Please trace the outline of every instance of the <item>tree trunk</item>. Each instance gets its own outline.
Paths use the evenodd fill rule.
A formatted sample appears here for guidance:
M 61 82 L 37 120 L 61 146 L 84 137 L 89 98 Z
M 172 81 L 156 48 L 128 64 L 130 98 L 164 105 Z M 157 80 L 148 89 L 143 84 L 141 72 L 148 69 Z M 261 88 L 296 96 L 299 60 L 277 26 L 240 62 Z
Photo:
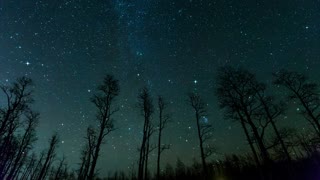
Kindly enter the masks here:
M 96 165 L 99 154 L 101 144 L 103 139 L 104 128 L 105 123 L 103 123 L 100 128 L 100 131 L 99 136 L 97 142 L 96 148 L 93 156 L 93 160 L 91 166 L 88 178 L 89 180 L 93 180 L 94 176 L 95 170 Z
M 162 131 L 161 122 L 160 123 L 159 133 L 158 142 L 158 147 L 157 162 L 157 180 L 161 179 L 160 178 L 160 162 L 161 148 L 161 135 Z
M 251 139 L 248 131 L 243 120 L 241 120 L 241 124 L 243 128 L 248 142 L 250 146 L 251 150 L 253 154 L 253 156 L 257 166 L 260 167 L 261 165 L 256 151 L 253 145 L 253 143 Z
M 207 167 L 205 159 L 204 149 L 203 146 L 203 142 L 201 134 L 200 125 L 200 116 L 198 112 L 196 112 L 197 128 L 198 135 L 200 146 L 201 157 L 203 168 L 204 174 L 206 178 L 208 174 Z

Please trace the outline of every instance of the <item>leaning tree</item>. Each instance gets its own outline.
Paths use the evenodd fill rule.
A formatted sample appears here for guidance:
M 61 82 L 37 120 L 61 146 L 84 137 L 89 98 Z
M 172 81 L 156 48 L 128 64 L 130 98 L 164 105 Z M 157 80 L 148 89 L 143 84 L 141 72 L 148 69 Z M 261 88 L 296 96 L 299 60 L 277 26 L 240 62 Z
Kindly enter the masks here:
M 96 142 L 95 146 L 94 151 L 92 154 L 92 161 L 90 167 L 88 178 L 89 179 L 93 179 L 95 174 L 95 169 L 99 155 L 100 150 L 101 146 L 104 141 L 106 136 L 110 133 L 115 130 L 114 126 L 114 122 L 112 118 L 115 113 L 119 110 L 119 108 L 115 108 L 113 107 L 117 96 L 119 95 L 120 89 L 119 85 L 119 81 L 116 79 L 111 75 L 107 75 L 104 79 L 103 84 L 98 87 L 98 92 L 93 96 L 91 100 L 97 109 L 96 118 L 97 119 L 99 124 L 99 128 L 97 133 Z
M 315 131 L 320 137 L 320 101 L 318 84 L 309 82 L 309 79 L 304 75 L 300 73 L 286 70 L 282 70 L 273 74 L 275 78 L 274 84 L 285 87 L 290 93 L 288 95 L 289 99 L 293 100 L 297 100 L 303 108 L 301 111 L 301 113 L 312 126 L 315 130 Z
M 254 75 L 247 71 L 242 69 L 236 69 L 232 67 L 227 66 L 219 69 L 217 77 L 217 85 L 216 94 L 218 98 L 219 106 L 224 110 L 226 118 L 231 119 L 240 123 L 246 135 L 249 144 L 254 156 L 257 165 L 260 165 L 258 154 L 254 146 L 255 142 L 257 145 L 261 156 L 264 163 L 268 164 L 271 162 L 269 154 L 265 143 L 263 139 L 264 131 L 268 123 L 260 123 L 263 118 L 260 114 L 261 110 L 261 105 L 257 96 L 257 92 L 252 88 L 251 83 L 256 81 Z M 262 128 L 261 132 L 258 131 Z

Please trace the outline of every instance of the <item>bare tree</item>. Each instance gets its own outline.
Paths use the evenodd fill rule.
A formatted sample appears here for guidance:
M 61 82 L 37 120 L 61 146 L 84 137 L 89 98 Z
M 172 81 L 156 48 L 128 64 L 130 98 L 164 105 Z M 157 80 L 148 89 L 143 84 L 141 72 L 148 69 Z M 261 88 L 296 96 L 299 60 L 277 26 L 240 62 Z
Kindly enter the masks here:
M 292 158 L 293 153 L 294 154 L 298 157 L 300 152 L 298 153 L 297 149 L 298 145 L 296 141 L 296 136 L 297 132 L 296 129 L 287 127 L 282 128 L 278 129 L 278 131 L 280 138 L 278 136 L 276 133 L 275 136 L 271 137 L 271 144 L 268 148 L 272 148 L 275 154 L 272 156 L 276 158 L 274 159 L 283 160 L 288 160 L 286 153 L 283 149 L 282 146 L 279 147 L 281 144 L 280 140 L 281 139 L 287 150 L 288 154 L 289 154 L 291 159 L 289 159 L 290 162 Z
M 33 168 L 32 173 L 30 171 L 30 179 L 36 179 L 40 173 L 43 162 L 44 161 L 46 152 L 44 151 L 43 150 L 40 154 L 40 156 L 36 164 L 35 165 L 34 170 Z M 26 178 L 28 179 L 28 175 Z
M 264 131 L 267 126 L 269 121 L 264 124 L 261 123 L 262 118 L 260 114 L 262 108 L 261 104 L 258 99 L 256 91 L 251 87 L 251 82 L 256 82 L 255 76 L 247 71 L 240 69 L 235 69 L 231 67 L 224 67 L 219 70 L 217 78 L 218 87 L 216 92 L 218 99 L 220 107 L 225 110 L 225 115 L 226 117 L 240 122 L 243 128 L 252 151 L 257 165 L 260 165 L 259 159 L 256 152 L 252 142 L 256 142 L 258 146 L 263 160 L 265 164 L 270 164 L 271 160 L 264 141 L 263 139 Z M 259 127 L 254 123 L 258 122 L 263 132 L 259 132 Z M 254 138 L 251 138 L 250 132 L 252 132 Z M 246 129 L 248 124 L 251 130 Z
M 56 180 L 63 179 L 63 175 L 64 175 L 63 173 L 64 169 L 63 169 L 66 164 L 65 160 L 66 162 L 66 159 L 64 155 L 63 155 L 62 159 L 60 161 L 56 171 L 55 171 L 54 175 L 54 179 Z
M 30 90 L 30 86 L 34 85 L 31 79 L 26 77 L 22 77 L 22 78 L 17 79 L 17 81 L 13 83 L 11 87 L 6 86 L 2 86 L 0 87 L 2 91 L 5 95 L 6 101 L 6 105 L 7 107 L 0 108 L 0 138 L 2 139 L 4 135 L 8 133 L 8 131 L 7 131 L 10 127 L 24 111 L 29 109 L 30 105 L 34 101 L 32 97 L 32 90 Z
M 23 123 L 21 122 L 22 116 L 30 110 L 30 106 L 33 102 L 31 86 L 34 84 L 31 79 L 26 77 L 22 77 L 17 79 L 11 86 L 4 86 L 4 85 L 0 87 L 4 95 L 5 100 L 4 107 L 0 107 L 0 179 L 3 179 L 11 168 L 11 166 L 17 154 L 16 153 L 19 148 L 19 141 L 17 136 L 17 130 L 21 127 Z
M 87 129 L 87 133 L 86 140 L 87 142 L 83 149 L 81 153 L 81 161 L 80 168 L 78 174 L 78 179 L 81 180 L 87 179 L 88 177 L 89 170 L 92 163 L 92 156 L 95 151 L 96 141 L 96 134 L 93 128 L 92 127 L 88 127 Z
M 101 146 L 103 142 L 105 137 L 110 133 L 115 130 L 114 125 L 114 123 L 112 117 L 119 109 L 117 108 L 113 108 L 113 105 L 117 96 L 119 95 L 120 89 L 118 80 L 117 80 L 111 75 L 107 75 L 104 79 L 104 80 L 103 84 L 98 87 L 98 93 L 94 95 L 92 99 L 91 100 L 97 109 L 97 112 L 96 117 L 99 122 L 99 130 L 97 134 L 97 139 L 95 147 L 95 150 L 92 156 L 92 162 L 89 173 L 89 179 L 93 179 L 95 174 L 95 169 L 99 154 Z
M 158 148 L 157 157 L 157 179 L 159 180 L 160 178 L 160 166 L 161 154 L 165 149 L 169 149 L 170 147 L 171 146 L 167 145 L 161 143 L 162 133 L 164 129 L 168 123 L 170 118 L 170 116 L 163 111 L 165 111 L 167 107 L 167 103 L 164 101 L 163 97 L 159 96 L 158 99 L 159 118 L 158 136 L 158 143 L 157 150 Z
M 25 123 L 26 125 L 24 134 L 21 139 L 19 143 L 20 144 L 15 157 L 13 160 L 10 171 L 7 177 L 7 178 L 11 178 L 13 179 L 18 172 L 20 166 L 21 167 L 23 164 L 23 162 L 27 156 L 27 155 L 29 151 L 32 147 L 32 143 L 36 141 L 37 140 L 36 135 L 35 129 L 38 124 L 39 118 L 39 113 L 36 113 L 32 111 L 29 111 L 28 113 L 27 111 Z
M 320 102 L 318 84 L 308 82 L 308 78 L 304 75 L 300 73 L 284 70 L 282 70 L 277 73 L 272 74 L 275 76 L 274 84 L 283 86 L 292 93 L 288 96 L 288 97 L 293 100 L 298 100 L 303 107 L 304 109 L 300 111 L 302 112 L 301 113 L 310 123 L 318 134 L 320 137 L 320 122 L 319 124 L 320 116 Z
M 250 83 L 251 87 L 254 91 L 256 94 L 257 101 L 260 103 L 261 107 L 261 113 L 257 113 L 259 117 L 260 116 L 267 121 L 266 124 L 267 125 L 270 123 L 276 135 L 278 143 L 276 144 L 280 144 L 285 156 L 287 160 L 291 161 L 291 158 L 284 142 L 276 125 L 276 121 L 279 116 L 284 114 L 285 107 L 283 103 L 276 103 L 276 101 L 273 96 L 267 95 L 266 90 L 266 85 L 262 83 L 257 82 L 255 79 L 251 79 Z
M 44 163 L 42 165 L 41 170 L 37 179 L 40 180 L 45 179 L 46 176 L 48 171 L 49 170 L 52 163 L 56 155 L 56 150 L 58 143 L 58 136 L 56 133 L 51 137 L 50 142 L 49 149 L 47 151 Z
M 36 154 L 34 153 L 33 152 L 29 158 L 28 157 L 27 164 L 25 166 L 23 171 L 20 177 L 18 177 L 22 180 L 26 180 L 30 178 L 29 177 L 35 167 L 35 164 L 37 160 L 36 158 Z
M 205 144 L 208 140 L 212 138 L 212 134 L 213 128 L 211 124 L 208 124 L 206 117 L 207 116 L 207 112 L 206 105 L 200 96 L 194 93 L 190 93 L 189 96 L 189 103 L 193 109 L 195 113 L 195 116 L 197 128 L 197 134 L 199 139 L 199 143 L 201 156 L 202 163 L 204 174 L 206 177 L 208 175 L 208 171 L 207 167 L 206 158 L 210 156 L 212 154 L 213 150 L 210 146 L 205 147 Z
M 154 111 L 154 107 L 152 101 L 149 91 L 147 88 L 143 88 L 141 92 L 138 97 L 138 105 L 144 118 L 144 122 L 143 133 L 142 142 L 139 150 L 140 152 L 139 158 L 138 177 L 139 180 L 142 180 L 147 178 L 146 176 L 148 172 L 147 165 L 148 167 L 148 156 L 150 151 L 149 147 L 150 143 L 149 144 L 150 137 L 152 134 L 154 130 L 153 126 L 151 122 L 151 117 Z

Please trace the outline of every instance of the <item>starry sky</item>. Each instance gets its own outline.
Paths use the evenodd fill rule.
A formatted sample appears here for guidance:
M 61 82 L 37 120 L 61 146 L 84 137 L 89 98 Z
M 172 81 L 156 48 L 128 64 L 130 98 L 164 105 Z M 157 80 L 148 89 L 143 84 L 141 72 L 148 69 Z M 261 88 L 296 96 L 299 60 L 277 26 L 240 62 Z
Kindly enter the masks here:
M 235 0 L 222 1 L 216 0 L 52 0 L 0 0 L 0 84 L 8 84 L 19 76 L 26 75 L 35 81 L 35 101 L 34 108 L 42 114 L 38 131 L 38 141 L 34 148 L 38 152 L 47 147 L 48 138 L 56 131 L 60 136 L 58 155 L 65 154 L 71 167 L 76 168 L 86 129 L 89 124 L 96 125 L 94 117 L 95 109 L 89 99 L 106 74 L 111 73 L 120 81 L 121 93 L 117 100 L 120 110 L 115 117 L 117 130 L 108 137 L 107 142 L 102 149 L 98 165 L 101 174 L 105 175 L 110 171 L 118 170 L 131 171 L 138 159 L 137 148 L 140 142 L 143 121 L 137 108 L 137 96 L 140 89 L 145 86 L 149 88 L 153 96 L 163 95 L 169 104 L 169 111 L 172 115 L 172 121 L 164 133 L 164 143 L 172 144 L 172 148 L 163 154 L 163 162 L 174 162 L 178 156 L 186 163 L 192 162 L 194 158 L 199 159 L 198 142 L 196 138 L 194 115 L 186 101 L 188 92 L 198 92 L 207 102 L 209 113 L 207 120 L 215 127 L 213 143 L 217 146 L 218 152 L 213 159 L 227 153 L 242 153 L 247 152 L 245 136 L 238 124 L 223 119 L 223 112 L 219 110 L 214 92 L 215 84 L 214 80 L 217 68 L 224 65 L 243 67 L 255 73 L 260 80 L 270 84 L 271 80 L 271 73 L 283 68 L 308 73 L 313 80 L 320 80 L 320 0 L 264 0 L 260 1 L 252 0 L 243 1 Z

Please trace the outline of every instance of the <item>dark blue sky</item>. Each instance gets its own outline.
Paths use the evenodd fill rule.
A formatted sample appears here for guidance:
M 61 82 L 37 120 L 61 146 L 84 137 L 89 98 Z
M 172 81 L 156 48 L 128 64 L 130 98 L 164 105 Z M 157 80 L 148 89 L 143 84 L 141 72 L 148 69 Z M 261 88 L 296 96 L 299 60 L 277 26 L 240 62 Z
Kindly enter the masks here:
M 102 174 L 118 169 L 126 169 L 136 163 L 138 154 L 137 149 L 141 139 L 142 119 L 136 106 L 139 89 L 145 86 L 149 87 L 153 96 L 162 95 L 170 102 L 170 110 L 173 115 L 173 121 L 165 132 L 165 142 L 172 144 L 172 149 L 164 153 L 164 162 L 174 162 L 177 157 L 188 163 L 199 158 L 198 142 L 195 136 L 195 125 L 191 109 L 186 104 L 187 92 L 195 91 L 202 95 L 208 104 L 209 114 L 208 119 L 215 127 L 213 143 L 217 146 L 218 154 L 212 158 L 218 158 L 221 154 L 246 152 L 247 148 L 244 134 L 237 124 L 223 119 L 222 114 L 218 108 L 214 92 L 215 85 L 214 78 L 217 68 L 225 64 L 247 68 L 256 74 L 261 81 L 271 82 L 271 73 L 283 68 L 308 73 L 313 80 L 319 80 L 320 58 L 320 0 L 247 1 L 231 0 L 227 1 L 205 0 L 134 0 L 130 1 L 120 0 L 100 0 L 96 1 L 82 0 L 54 0 L 50 1 L 28 0 L 2 0 L 0 4 L 0 83 L 9 83 L 19 76 L 26 75 L 34 79 L 36 102 L 34 106 L 41 114 L 41 118 L 38 133 L 39 139 L 35 149 L 39 151 L 46 147 L 48 139 L 55 130 L 60 134 L 61 142 L 58 155 L 66 154 L 71 165 L 76 168 L 85 130 L 88 124 L 96 124 L 94 117 L 95 109 L 89 100 L 105 74 L 112 73 L 120 80 L 121 94 L 117 102 L 121 110 L 115 118 L 118 130 L 109 136 L 98 163 Z M 283 125 L 292 124 L 289 120 L 284 120 Z M 290 110 L 289 117 L 296 116 Z

